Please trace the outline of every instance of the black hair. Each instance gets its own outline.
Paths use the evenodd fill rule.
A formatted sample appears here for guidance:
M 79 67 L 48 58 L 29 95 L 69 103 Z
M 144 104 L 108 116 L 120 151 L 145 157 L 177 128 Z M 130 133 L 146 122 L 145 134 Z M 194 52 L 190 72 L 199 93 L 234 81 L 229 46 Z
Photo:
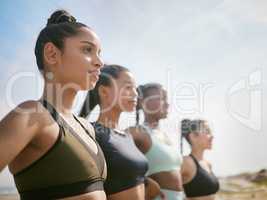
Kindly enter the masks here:
M 84 118 L 88 116 L 93 109 L 94 109 L 96 105 L 100 104 L 100 99 L 98 90 L 100 85 L 107 86 L 111 86 L 112 82 L 112 78 L 114 79 L 118 79 L 121 72 L 126 72 L 130 71 L 126 68 L 122 66 L 112 64 L 114 65 L 106 65 L 99 71 L 101 71 L 98 82 L 96 84 L 95 88 L 92 90 L 88 91 L 87 95 L 84 102 L 79 115 Z
M 51 42 L 59 49 L 62 50 L 64 49 L 64 39 L 70 37 L 77 35 L 80 31 L 79 29 L 82 27 L 87 27 L 86 25 L 79 22 L 76 22 L 76 20 L 71 14 L 64 10 L 56 10 L 50 17 L 47 21 L 46 27 L 42 29 L 37 39 L 35 47 L 35 53 L 37 65 L 39 70 L 42 71 L 44 70 L 43 53 L 44 47 L 46 43 Z
M 202 130 L 201 129 L 205 121 L 200 119 L 193 120 L 187 119 L 183 119 L 181 122 L 181 138 L 180 142 L 181 148 L 181 154 L 183 151 L 183 138 L 185 138 L 187 142 L 191 145 L 191 142 L 189 137 L 190 133 L 197 133 Z
M 164 87 L 161 84 L 157 83 L 149 83 L 142 85 L 138 86 L 137 90 L 138 94 L 138 99 L 136 109 L 136 125 L 139 125 L 140 117 L 140 110 L 142 109 L 141 104 L 141 100 L 143 100 L 147 97 L 149 97 L 149 91 L 153 89 L 161 89 Z

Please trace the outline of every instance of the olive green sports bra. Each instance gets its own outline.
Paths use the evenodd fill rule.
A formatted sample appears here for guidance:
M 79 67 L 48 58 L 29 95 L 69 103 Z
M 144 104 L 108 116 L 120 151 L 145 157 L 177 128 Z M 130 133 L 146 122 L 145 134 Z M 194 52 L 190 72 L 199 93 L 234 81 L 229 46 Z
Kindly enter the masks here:
M 55 199 L 73 196 L 82 194 L 98 190 L 103 190 L 103 183 L 106 177 L 106 165 L 103 153 L 98 144 L 81 122 L 74 116 L 77 121 L 92 139 L 96 142 L 98 149 L 98 154 L 94 153 L 82 138 L 71 127 L 47 101 L 43 100 L 43 105 L 51 114 L 53 118 L 58 124 L 60 129 L 58 138 L 54 145 L 40 158 L 24 169 L 14 175 L 15 184 L 20 195 L 21 199 Z

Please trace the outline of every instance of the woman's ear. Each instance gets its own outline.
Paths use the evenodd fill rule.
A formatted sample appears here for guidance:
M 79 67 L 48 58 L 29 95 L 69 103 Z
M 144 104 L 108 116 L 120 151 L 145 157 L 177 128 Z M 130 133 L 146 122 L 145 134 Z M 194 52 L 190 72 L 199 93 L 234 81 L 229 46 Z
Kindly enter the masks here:
M 98 88 L 98 93 L 100 98 L 107 98 L 108 96 L 108 88 L 106 86 L 100 85 Z
M 194 141 L 197 136 L 197 134 L 193 132 L 189 133 L 188 137 L 191 143 L 193 142 L 191 141 Z
M 60 55 L 61 53 L 59 49 L 51 42 L 49 42 L 45 44 L 43 52 L 44 59 L 44 63 L 48 64 L 49 66 L 53 66 L 59 62 Z

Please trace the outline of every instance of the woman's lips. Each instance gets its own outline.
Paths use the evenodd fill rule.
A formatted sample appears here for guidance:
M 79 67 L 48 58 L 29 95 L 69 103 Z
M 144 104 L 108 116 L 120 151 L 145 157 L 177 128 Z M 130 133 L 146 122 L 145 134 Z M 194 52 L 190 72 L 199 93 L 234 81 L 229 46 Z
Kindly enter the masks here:
M 100 75 L 100 70 L 88 70 L 89 75 L 90 74 L 94 74 L 98 76 Z
M 88 71 L 89 75 L 95 79 L 97 81 L 99 79 L 100 71 L 98 70 L 90 70 L 92 71 Z
M 132 104 L 137 105 L 137 100 L 129 100 L 128 102 Z

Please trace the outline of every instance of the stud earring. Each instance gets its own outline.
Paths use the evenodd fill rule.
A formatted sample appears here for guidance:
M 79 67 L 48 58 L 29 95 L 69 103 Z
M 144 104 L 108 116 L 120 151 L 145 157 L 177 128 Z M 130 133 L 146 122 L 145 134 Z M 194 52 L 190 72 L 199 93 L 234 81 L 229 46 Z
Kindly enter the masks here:
M 52 80 L 54 78 L 54 74 L 51 72 L 47 72 L 45 76 L 46 76 L 47 79 Z

